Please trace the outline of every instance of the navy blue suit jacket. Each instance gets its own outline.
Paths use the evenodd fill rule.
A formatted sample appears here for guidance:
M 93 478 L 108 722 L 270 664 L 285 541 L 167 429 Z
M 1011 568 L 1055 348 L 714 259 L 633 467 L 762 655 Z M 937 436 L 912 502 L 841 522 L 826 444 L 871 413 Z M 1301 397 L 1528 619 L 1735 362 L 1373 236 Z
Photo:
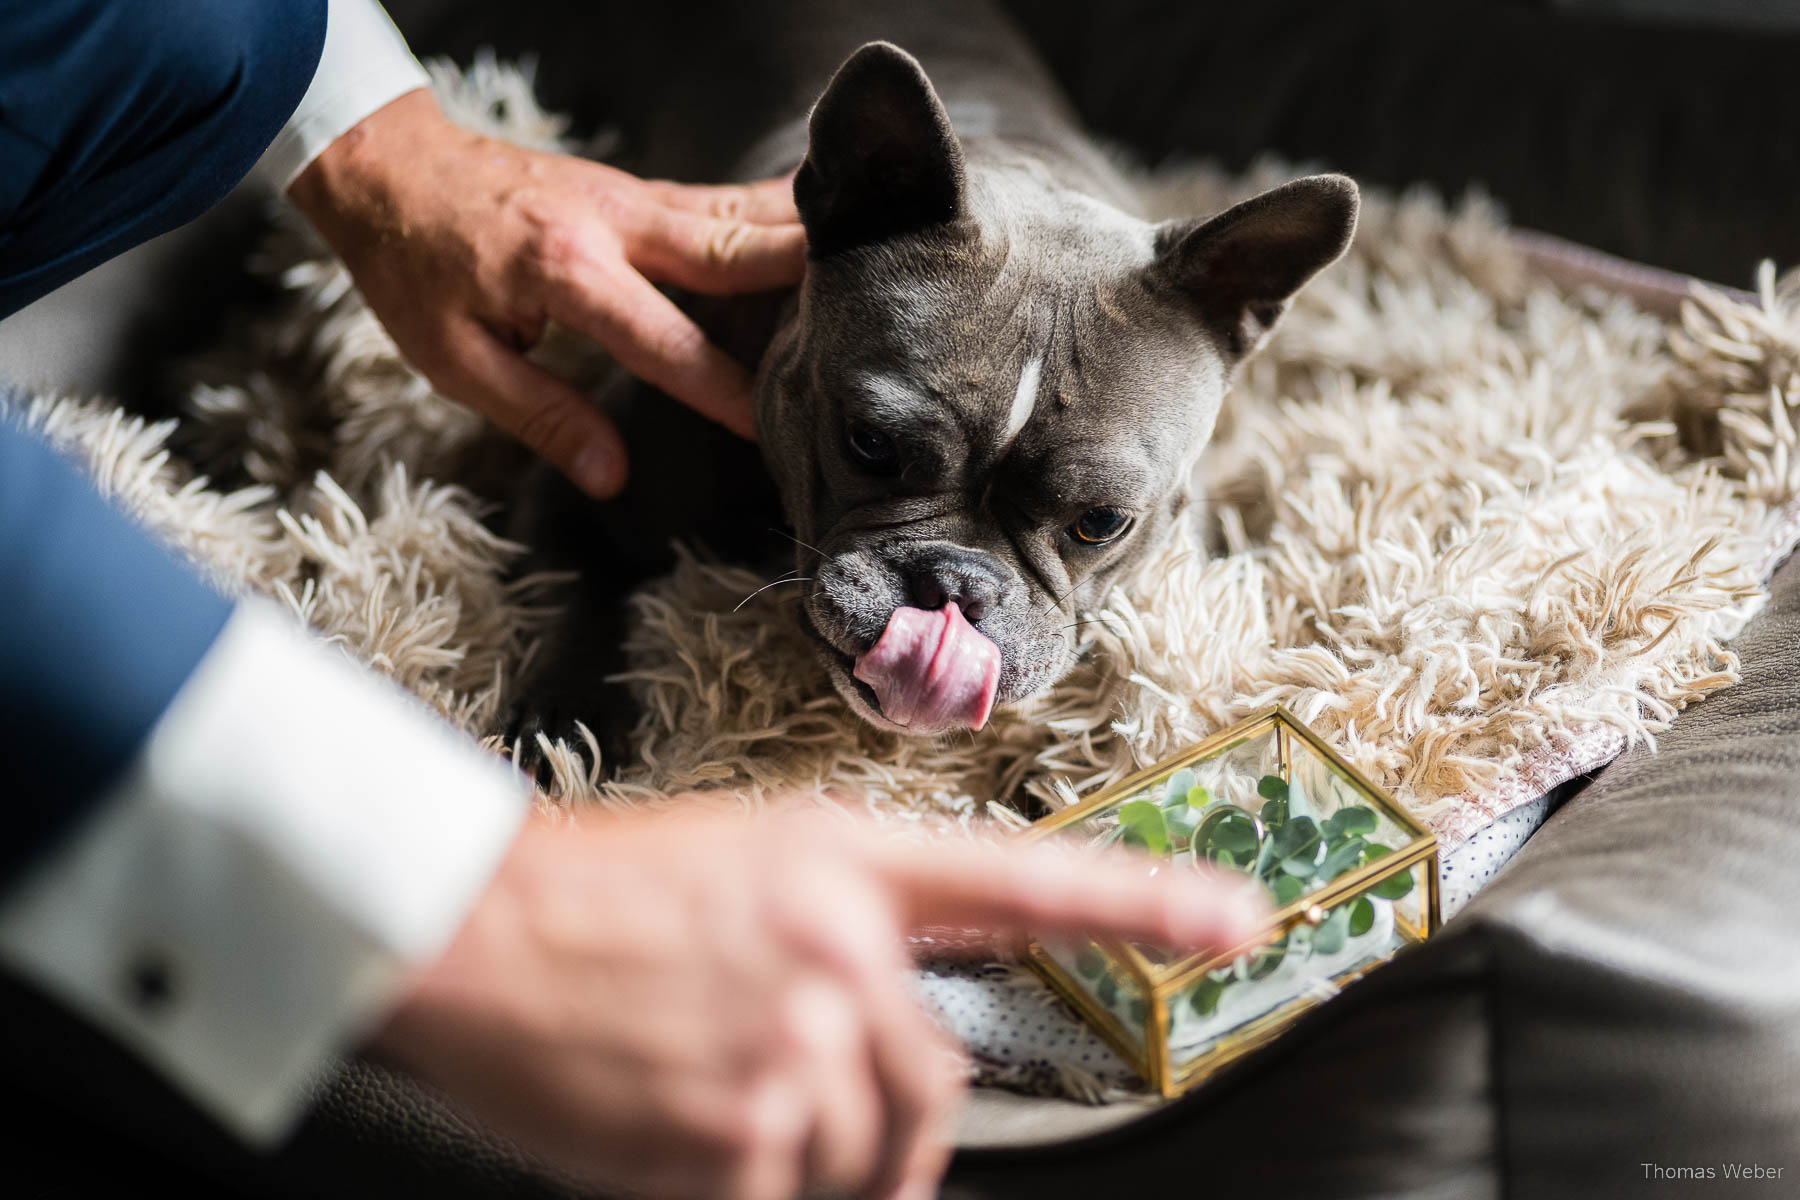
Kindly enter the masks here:
M 327 0 L 0 0 L 0 318 L 113 255 L 205 212 L 245 176 L 298 105 L 321 58 Z M 231 605 L 193 570 L 101 498 L 82 474 L 0 412 L 0 797 L 8 822 L 0 847 L 0 886 L 80 820 L 125 766 L 221 629 Z
M 0 847 L 0 881 L 53 842 L 58 833 L 73 826 L 125 766 L 223 626 L 231 604 L 186 564 L 101 497 L 82 473 L 14 421 L 0 416 L 0 791 L 5 791 L 8 828 Z
M 247 174 L 298 105 L 321 58 L 326 22 L 326 0 L 0 0 L 0 318 L 137 243 L 184 224 L 214 205 Z

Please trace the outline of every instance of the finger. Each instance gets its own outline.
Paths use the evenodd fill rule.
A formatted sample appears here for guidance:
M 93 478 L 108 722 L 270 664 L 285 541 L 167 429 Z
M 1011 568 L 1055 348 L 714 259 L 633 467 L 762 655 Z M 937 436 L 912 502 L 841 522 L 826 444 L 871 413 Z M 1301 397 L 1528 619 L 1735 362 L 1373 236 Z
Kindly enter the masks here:
M 803 1080 L 814 1119 L 806 1155 L 807 1190 L 849 1194 L 860 1192 L 877 1167 L 883 1143 L 882 1109 L 876 1078 L 868 1055 L 863 1017 L 855 994 L 829 975 L 817 971 L 791 985 L 786 1005 L 785 1035 L 798 1077 Z
M 945 840 L 928 845 L 870 841 L 869 849 L 900 896 L 912 923 L 965 924 L 1001 932 L 1070 933 L 1147 940 L 1176 949 L 1221 949 L 1242 944 L 1254 935 L 1263 910 L 1259 890 L 1217 874 L 1173 867 L 1125 850 L 1097 854 L 1048 844 L 999 844 Z
M 644 181 L 645 196 L 662 205 L 716 218 L 774 225 L 797 223 L 798 217 L 793 195 L 793 178 L 791 174 L 746 185 L 696 185 L 662 181 Z
M 907 1183 L 918 1183 L 932 1195 L 949 1156 L 948 1126 L 967 1078 L 948 1037 L 924 1011 L 907 985 L 911 975 L 887 896 L 848 882 L 832 889 L 834 920 L 823 924 L 815 919 L 795 922 L 789 926 L 804 953 L 836 974 L 855 995 L 868 1043 L 867 1057 L 879 1088 L 883 1133 L 877 1170 L 856 1181 L 858 1194 L 887 1196 Z
M 552 318 L 604 345 L 625 369 L 697 411 L 746 438 L 754 438 L 750 374 L 707 340 L 704 332 L 644 278 L 621 263 L 603 265 L 558 290 L 551 306 Z
M 433 378 L 447 395 L 480 412 L 557 467 L 583 491 L 600 499 L 617 493 L 626 482 L 627 462 L 624 444 L 611 419 L 574 388 L 503 344 L 480 323 L 471 321 L 452 336 L 448 368 Z
M 797 224 L 768 225 L 708 216 L 666 206 L 646 205 L 621 223 L 620 232 L 629 262 L 653 281 L 670 283 L 700 294 L 721 295 L 777 289 L 797 284 L 805 272 L 805 231 Z
M 758 1089 L 751 1103 L 750 1122 L 745 1141 L 749 1151 L 735 1162 L 727 1172 L 721 1193 L 736 1200 L 784 1200 L 801 1194 L 804 1188 L 802 1149 L 809 1114 L 805 1096 L 792 1078 L 774 1078 Z
M 870 1193 L 879 1196 L 922 1194 L 935 1196 L 953 1150 L 952 1123 L 966 1085 L 967 1071 L 959 1053 L 910 997 L 893 993 L 900 1003 L 890 1017 L 874 1016 L 873 1023 L 886 1028 L 874 1041 L 877 1066 L 891 1104 L 882 1166 Z
M 885 1103 L 885 1129 L 879 1167 L 868 1187 L 869 1195 L 892 1196 L 908 1184 L 918 1185 L 927 1194 L 936 1194 L 935 1186 L 947 1165 L 950 1147 L 947 1131 L 967 1078 L 947 1037 L 903 985 L 907 969 L 897 954 L 890 961 L 885 955 L 862 964 L 855 973 L 869 1034 L 869 1052 Z

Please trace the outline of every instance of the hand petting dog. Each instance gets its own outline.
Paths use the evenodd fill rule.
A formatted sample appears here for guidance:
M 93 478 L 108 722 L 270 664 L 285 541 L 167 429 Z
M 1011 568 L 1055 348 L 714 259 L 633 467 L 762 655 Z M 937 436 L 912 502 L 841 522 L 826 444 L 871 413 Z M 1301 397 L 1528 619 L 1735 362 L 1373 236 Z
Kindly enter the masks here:
M 592 497 L 613 496 L 625 483 L 628 467 L 625 446 L 609 418 L 578 391 L 524 357 L 552 320 L 596 340 L 630 371 L 744 437 L 752 436 L 751 375 L 719 349 L 654 284 L 664 283 L 714 296 L 792 286 L 804 274 L 805 242 L 787 178 L 744 186 L 695 186 L 644 180 L 595 162 L 522 148 L 453 126 L 426 90 L 396 98 L 334 142 L 294 181 L 289 196 L 348 267 L 365 299 L 405 357 L 445 395 L 475 409 L 546 458 Z

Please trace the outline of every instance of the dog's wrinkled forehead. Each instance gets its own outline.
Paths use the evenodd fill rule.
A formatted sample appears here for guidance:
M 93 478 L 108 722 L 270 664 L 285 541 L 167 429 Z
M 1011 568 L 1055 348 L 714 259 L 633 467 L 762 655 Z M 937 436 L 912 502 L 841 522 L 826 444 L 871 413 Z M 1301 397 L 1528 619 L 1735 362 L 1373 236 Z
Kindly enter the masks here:
M 896 239 L 815 265 L 808 287 L 807 336 L 819 391 L 846 419 L 866 420 L 888 434 L 902 430 L 930 439 L 938 471 L 952 474 L 992 468 L 1011 458 L 1053 482 L 1045 467 L 1105 473 L 1123 486 L 1137 477 L 1146 488 L 1161 484 L 1192 445 L 1206 438 L 1223 385 L 1225 366 L 1189 314 L 1158 295 L 1148 271 L 1155 258 L 1153 229 L 1103 205 L 1053 196 L 1031 172 L 985 171 L 969 190 L 967 215 L 955 230 Z

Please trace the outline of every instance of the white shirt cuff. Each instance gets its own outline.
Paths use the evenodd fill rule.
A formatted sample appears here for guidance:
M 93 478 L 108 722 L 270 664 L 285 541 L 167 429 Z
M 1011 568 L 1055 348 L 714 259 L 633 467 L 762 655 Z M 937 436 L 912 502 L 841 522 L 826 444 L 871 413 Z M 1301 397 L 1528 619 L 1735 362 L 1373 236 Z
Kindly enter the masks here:
M 403 691 L 314 641 L 273 605 L 243 602 L 159 722 L 129 772 L 72 840 L 0 899 L 0 958 L 147 1059 L 229 1127 L 254 1142 L 276 1141 L 303 1112 L 319 1073 L 377 1024 L 412 970 L 442 953 L 493 874 L 529 808 L 525 783 L 508 765 L 465 740 Z
M 263 156 L 257 171 L 284 193 L 298 175 L 331 143 L 367 116 L 404 94 L 429 84 L 429 76 L 408 49 L 398 30 L 376 0 L 328 0 L 327 30 L 321 59 L 312 82 L 293 115 Z

